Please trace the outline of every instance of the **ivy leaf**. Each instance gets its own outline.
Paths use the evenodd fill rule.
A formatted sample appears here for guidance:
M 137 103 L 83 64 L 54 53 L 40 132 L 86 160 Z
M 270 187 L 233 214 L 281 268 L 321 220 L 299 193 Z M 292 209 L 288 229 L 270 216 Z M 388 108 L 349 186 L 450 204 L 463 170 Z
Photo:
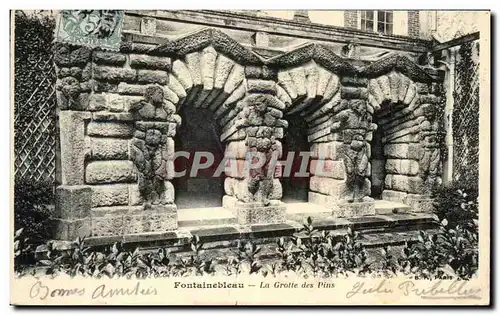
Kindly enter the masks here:
M 21 228 L 15 231 L 15 235 L 16 239 L 18 237 L 20 237 L 24 230 L 24 228 Z

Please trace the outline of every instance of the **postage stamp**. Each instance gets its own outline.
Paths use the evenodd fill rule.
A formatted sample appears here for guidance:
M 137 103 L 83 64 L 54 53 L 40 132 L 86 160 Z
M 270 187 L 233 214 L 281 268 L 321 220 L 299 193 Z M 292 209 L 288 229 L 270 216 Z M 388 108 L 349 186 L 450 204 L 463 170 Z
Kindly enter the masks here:
M 124 13 L 119 10 L 64 10 L 58 15 L 57 28 L 55 38 L 56 41 L 72 44 L 86 46 L 92 48 L 99 48 L 116 51 L 120 49 Z
M 349 10 L 345 11 L 108 10 L 12 11 L 13 116 L 14 120 L 12 209 L 11 302 L 16 305 L 484 305 L 490 304 L 490 55 L 490 11 Z

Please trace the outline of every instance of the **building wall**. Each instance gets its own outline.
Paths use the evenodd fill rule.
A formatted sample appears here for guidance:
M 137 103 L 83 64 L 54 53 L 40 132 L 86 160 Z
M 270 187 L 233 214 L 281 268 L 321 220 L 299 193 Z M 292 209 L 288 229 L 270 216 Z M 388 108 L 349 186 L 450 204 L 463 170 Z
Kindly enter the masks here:
M 407 26 L 408 36 L 418 38 L 420 34 L 420 26 L 419 15 L 419 11 L 408 11 L 406 15 L 407 15 Z
M 446 41 L 467 34 L 472 33 L 477 31 L 477 22 L 480 17 L 481 12 L 459 11 L 419 11 L 415 10 L 405 11 L 399 11 L 395 10 L 393 13 L 394 28 L 393 29 L 393 35 L 407 36 L 415 38 L 431 39 L 433 35 L 440 41 Z M 358 11 L 354 10 L 340 10 L 336 11 L 309 11 L 309 17 L 312 23 L 315 23 L 341 27 L 360 28 L 360 16 Z M 266 15 L 279 18 L 288 19 L 293 19 L 294 11 L 261 11 Z
M 478 22 L 479 18 L 484 17 L 483 13 L 479 11 L 474 12 L 456 11 L 444 11 L 442 12 L 438 11 L 436 15 L 436 32 L 439 37 L 442 41 L 447 41 L 457 37 L 478 31 Z

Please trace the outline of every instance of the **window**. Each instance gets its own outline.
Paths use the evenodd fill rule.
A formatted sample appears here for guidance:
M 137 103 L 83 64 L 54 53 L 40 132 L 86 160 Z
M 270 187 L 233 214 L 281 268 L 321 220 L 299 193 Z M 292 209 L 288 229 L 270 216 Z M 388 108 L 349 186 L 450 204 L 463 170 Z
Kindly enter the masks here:
M 370 10 L 371 11 L 361 11 L 360 17 L 361 26 L 360 24 L 361 30 L 377 32 L 385 34 L 392 34 L 393 30 L 393 12 L 386 10 L 378 10 L 374 11 Z

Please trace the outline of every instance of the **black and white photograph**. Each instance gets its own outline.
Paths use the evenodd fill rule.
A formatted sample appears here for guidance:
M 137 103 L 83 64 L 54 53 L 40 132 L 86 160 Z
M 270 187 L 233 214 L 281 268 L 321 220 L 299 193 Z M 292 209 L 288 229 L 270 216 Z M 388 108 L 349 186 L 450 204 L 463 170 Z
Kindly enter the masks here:
M 489 73 L 490 11 L 348 10 L 67 10 L 11 10 L 12 214 L 12 266 L 11 303 L 21 305 L 93 304 L 274 305 L 310 304 L 357 305 L 489 304 L 490 132 Z

